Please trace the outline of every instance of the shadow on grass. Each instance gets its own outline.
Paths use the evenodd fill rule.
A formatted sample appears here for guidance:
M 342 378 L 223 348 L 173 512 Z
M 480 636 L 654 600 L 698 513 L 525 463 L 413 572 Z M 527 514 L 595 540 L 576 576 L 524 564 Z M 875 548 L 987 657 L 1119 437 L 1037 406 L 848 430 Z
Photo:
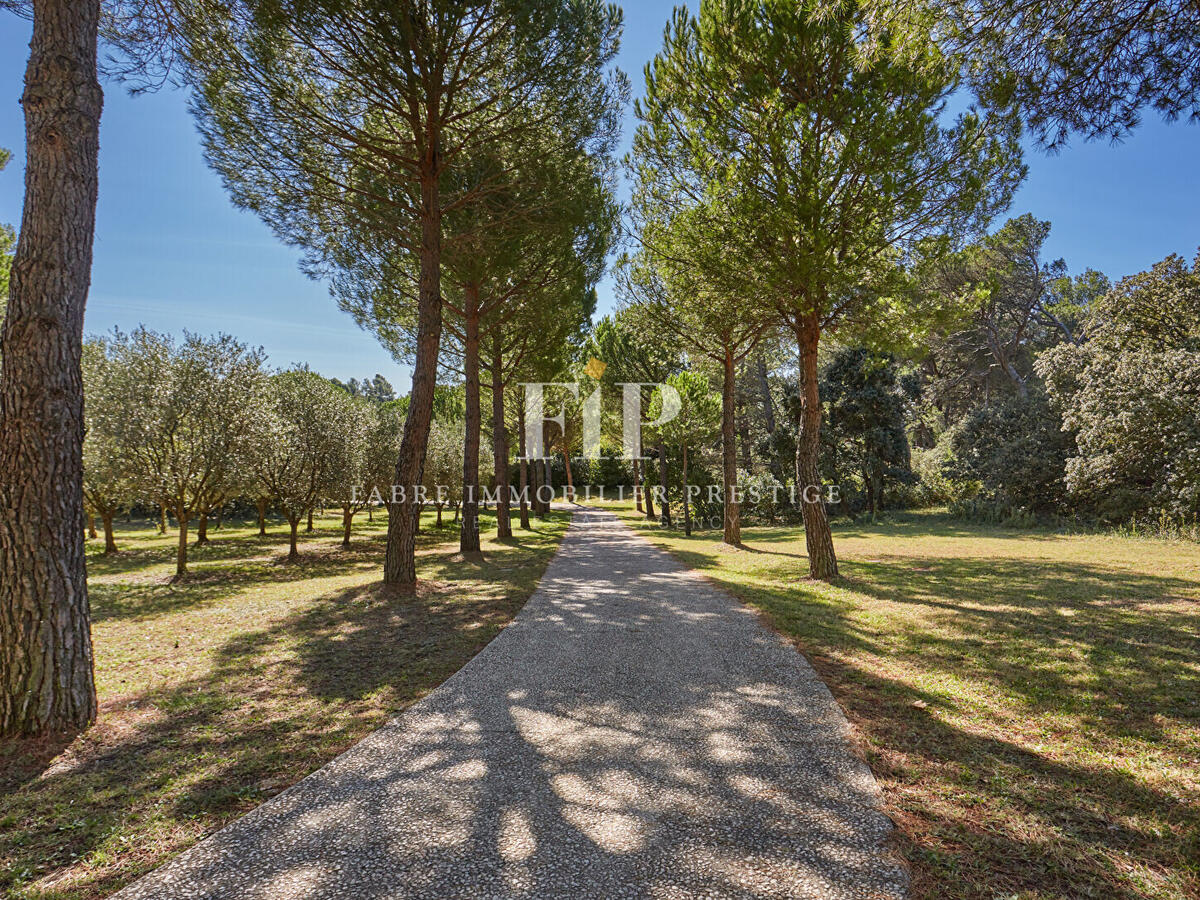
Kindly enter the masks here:
M 419 540 L 419 570 L 426 586 L 416 597 L 399 598 L 376 583 L 319 594 L 292 613 L 253 630 L 231 633 L 211 654 L 211 666 L 205 673 L 133 696 L 101 698 L 101 721 L 73 744 L 24 741 L 0 741 L 0 897 L 103 897 L 327 762 L 456 671 L 504 627 L 531 594 L 563 531 L 561 520 L 524 535 L 522 544 L 492 551 L 487 564 L 466 568 L 452 564 L 450 548 L 437 549 L 450 532 L 427 531 Z M 382 542 L 362 540 L 349 551 L 327 548 L 292 566 L 253 565 L 217 581 L 183 583 L 164 596 L 139 593 L 123 605 L 100 591 L 99 618 L 151 615 L 222 599 L 228 604 L 240 589 L 283 581 L 289 584 L 345 572 L 348 566 L 379 566 Z
M 766 550 L 739 565 L 707 539 L 683 544 L 672 534 L 674 555 L 762 611 L 777 630 L 796 640 L 868 740 L 869 757 L 906 834 L 916 897 L 1135 898 L 1200 896 L 1200 808 L 1192 789 L 1153 775 L 1165 758 L 1186 769 L 1188 759 L 1200 762 L 1200 583 L 1182 578 L 1111 569 L 1097 563 L 1011 558 L 900 556 L 840 560 L 843 577 L 831 587 L 797 580 L 792 559 L 771 566 L 771 556 L 793 556 Z M 795 529 L 753 529 L 746 539 L 764 543 L 796 541 Z M 881 536 L 909 536 L 910 525 L 880 525 Z M 970 537 L 1005 536 L 993 529 L 965 530 Z

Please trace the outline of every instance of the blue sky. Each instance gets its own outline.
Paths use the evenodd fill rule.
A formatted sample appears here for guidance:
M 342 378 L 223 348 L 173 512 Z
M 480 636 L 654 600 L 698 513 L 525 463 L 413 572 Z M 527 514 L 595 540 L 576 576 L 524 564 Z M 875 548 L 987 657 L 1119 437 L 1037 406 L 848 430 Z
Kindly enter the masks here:
M 298 252 L 281 245 L 253 215 L 233 209 L 215 175 L 206 167 L 183 94 L 175 90 L 132 99 L 116 84 L 107 86 L 101 137 L 100 192 L 93 278 L 86 323 L 89 333 L 144 325 L 162 331 L 226 332 L 265 348 L 274 366 L 305 362 L 326 375 L 345 379 L 383 373 L 400 390 L 407 390 L 408 374 L 329 299 L 326 285 L 307 279 L 297 268 Z M 1173 251 L 1191 258 L 1200 244 L 1200 182 L 1194 166 L 1200 155 L 1200 127 L 1164 124 L 1150 116 L 1140 130 L 1122 145 L 1076 143 L 1055 156 L 1029 152 L 1030 175 L 1009 214 L 1031 213 L 1054 223 L 1047 252 L 1064 258 L 1073 273 L 1095 267 L 1115 278 L 1144 269 Z M 22 203 L 23 123 L 19 104 L 30 26 L 10 13 L 0 13 L 0 145 L 13 151 L 14 159 L 0 177 L 0 222 L 19 223 Z M 626 6 L 626 31 L 619 63 L 640 93 L 644 65 L 658 49 L 673 3 L 644 1 Z M 612 306 L 611 283 L 600 289 L 602 311 Z M 630 110 L 625 133 L 626 144 L 634 126 Z

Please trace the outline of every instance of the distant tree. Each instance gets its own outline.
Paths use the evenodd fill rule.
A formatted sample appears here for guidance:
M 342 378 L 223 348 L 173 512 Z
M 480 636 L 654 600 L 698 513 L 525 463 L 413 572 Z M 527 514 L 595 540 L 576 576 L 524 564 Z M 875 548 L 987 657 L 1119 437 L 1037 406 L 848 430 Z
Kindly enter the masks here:
M 1038 358 L 1037 369 L 1046 382 L 1051 401 L 1078 448 L 1066 464 L 1066 486 L 1073 500 L 1094 510 L 1104 520 L 1116 522 L 1157 511 L 1182 518 L 1200 513 L 1200 358 L 1200 254 L 1190 268 L 1177 256 L 1168 257 L 1148 271 L 1124 279 L 1092 305 L 1085 344 L 1053 347 Z
M 86 394 L 83 484 L 85 502 L 91 514 L 99 518 L 103 524 L 106 554 L 118 552 L 114 531 L 114 520 L 117 514 L 128 508 L 136 496 L 135 477 L 128 457 L 120 443 L 118 423 L 133 413 L 129 408 L 131 397 L 125 391 L 106 388 L 105 382 L 110 378 L 107 342 L 102 339 L 92 339 L 85 342 L 83 349 L 82 370 Z M 113 382 L 118 385 L 122 382 L 118 373 L 113 373 Z
M 434 419 L 431 429 L 425 474 L 425 482 L 430 502 L 434 504 L 437 516 L 436 524 L 440 529 L 443 524 L 443 507 L 448 503 L 452 506 L 458 519 L 463 497 L 462 481 L 465 423 L 463 419 Z
M 600 382 L 614 387 L 619 384 L 659 384 L 683 368 L 683 357 L 676 342 L 655 339 L 638 320 L 638 310 L 620 310 L 600 320 L 592 331 L 585 352 L 588 357 L 597 359 L 606 365 Z M 667 485 L 665 445 L 659 442 L 659 482 L 665 493 Z M 647 489 L 644 493 L 645 516 L 650 520 L 656 519 L 651 492 Z M 640 460 L 635 458 L 632 462 L 635 493 L 641 476 Z M 669 501 L 662 509 L 662 521 L 667 527 L 671 525 Z M 648 471 L 645 480 L 648 484 L 651 479 Z
M 338 438 L 333 450 L 333 477 L 328 484 L 329 496 L 337 502 L 341 509 L 343 520 L 343 547 L 350 548 L 354 515 L 369 507 L 371 492 L 362 492 L 362 486 L 369 478 L 373 450 L 372 441 L 380 432 L 379 419 L 383 412 L 383 401 L 373 401 L 363 398 L 347 398 L 339 395 L 333 405 L 334 418 L 330 425 Z
M 901 48 L 866 6 L 785 0 L 718 0 L 702 4 L 698 18 L 678 7 L 660 53 L 647 70 L 647 93 L 636 109 L 642 121 L 633 148 L 653 203 L 669 204 L 675 195 L 699 208 L 729 211 L 720 229 L 753 273 L 759 302 L 774 305 L 796 339 L 805 410 L 796 453 L 797 487 L 820 486 L 818 352 L 822 335 L 888 319 L 905 310 L 905 293 L 896 289 L 899 261 L 921 248 L 947 247 L 952 239 L 977 232 L 1007 203 L 1023 175 L 1017 128 L 1011 116 L 986 116 L 971 108 L 953 117 L 945 114 L 945 101 L 959 86 L 957 69 L 932 40 L 908 42 Z M 836 556 L 821 493 L 801 493 L 810 573 L 819 579 L 837 576 Z
M 394 388 L 385 377 L 377 373 L 371 381 L 370 391 L 367 396 L 371 400 L 378 403 L 385 403 L 390 402 L 396 399 Z
M 102 94 L 96 71 L 100 0 L 5 0 L 4 7 L 23 7 L 32 12 L 33 26 L 22 101 L 27 132 L 24 205 L 0 342 L 0 735 L 32 735 L 83 728 L 95 719 L 96 708 L 85 561 L 82 477 L 84 421 L 81 363 L 85 303 L 90 282 L 98 180 L 98 149 Z
M 250 451 L 261 426 L 265 392 L 262 349 L 253 350 L 224 334 L 210 339 L 186 333 L 182 343 L 140 327 L 129 335 L 115 331 L 109 341 L 109 362 L 99 386 L 104 391 L 125 393 L 128 413 L 108 426 L 129 461 L 141 495 L 163 502 L 176 517 L 179 532 L 176 577 L 187 575 L 189 522 L 209 509 L 215 492 L 233 481 L 240 459 Z
M 691 371 L 683 371 L 667 378 L 664 383 L 678 392 L 680 407 L 678 415 L 661 427 L 666 444 L 680 452 L 680 476 L 685 534 L 691 536 L 691 499 L 688 481 L 689 454 L 712 441 L 717 436 L 721 418 L 721 401 L 710 388 L 706 377 Z M 665 396 L 659 387 L 651 399 L 650 414 L 653 419 L 661 418 Z
M 252 466 L 266 493 L 272 497 L 290 526 L 289 560 L 298 559 L 298 530 L 300 522 L 324 495 L 351 491 L 353 474 L 342 471 L 348 455 L 346 439 L 341 431 L 343 421 L 359 428 L 355 402 L 327 380 L 309 370 L 297 369 L 273 375 L 265 393 L 269 406 L 261 423 Z
M 865 506 L 872 516 L 877 515 L 886 486 L 909 480 L 911 476 L 909 443 L 906 432 L 906 402 L 910 399 L 893 358 L 875 354 L 863 348 L 842 348 L 822 368 L 821 394 L 826 405 L 825 430 L 831 473 L 836 485 L 839 473 L 853 471 L 861 478 L 865 497 Z

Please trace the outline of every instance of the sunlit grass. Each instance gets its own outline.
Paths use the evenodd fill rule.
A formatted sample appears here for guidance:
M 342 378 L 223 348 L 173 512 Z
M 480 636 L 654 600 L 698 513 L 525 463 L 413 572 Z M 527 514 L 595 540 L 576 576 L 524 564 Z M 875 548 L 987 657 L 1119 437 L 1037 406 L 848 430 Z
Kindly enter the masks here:
M 175 534 L 160 536 L 150 527 L 119 529 L 117 556 L 104 557 L 102 540 L 89 544 L 89 576 L 100 720 L 70 745 L 52 742 L 0 742 L 0 895 L 17 897 L 97 897 L 106 895 L 319 767 L 456 671 L 511 620 L 535 588 L 566 527 L 566 515 L 556 514 L 510 541 L 496 543 L 484 522 L 482 560 L 458 557 L 456 527 L 435 530 L 429 514 L 419 548 L 420 592 L 416 598 L 390 595 L 380 585 L 386 519 L 359 516 L 352 548 L 341 548 L 340 515 L 318 519 L 314 534 L 302 534 L 301 560 L 287 563 L 287 525 L 274 524 L 267 539 L 241 523 L 210 531 L 210 545 L 192 549 L 188 579 L 173 583 Z
M 809 581 L 802 529 L 746 528 L 744 550 L 726 548 L 711 530 L 688 538 L 644 522 L 624 504 L 619 512 L 641 532 L 754 607 L 807 654 L 854 722 L 894 817 L 905 833 L 903 850 L 914 868 L 914 896 L 933 898 L 1179 898 L 1200 896 L 1200 549 L 1192 543 L 1093 535 L 1064 535 L 969 526 L 932 514 L 901 515 L 885 523 L 835 527 L 842 579 L 831 585 Z

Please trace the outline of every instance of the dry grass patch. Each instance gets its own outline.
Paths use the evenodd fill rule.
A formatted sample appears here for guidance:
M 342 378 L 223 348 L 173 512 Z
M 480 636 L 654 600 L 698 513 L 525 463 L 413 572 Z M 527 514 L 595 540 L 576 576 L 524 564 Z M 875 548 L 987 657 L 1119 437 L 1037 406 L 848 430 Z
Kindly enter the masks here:
M 566 527 L 567 516 L 556 514 L 508 543 L 484 539 L 482 560 L 456 562 L 457 530 L 428 527 L 419 544 L 418 571 L 424 582 L 416 598 L 395 596 L 379 585 L 386 520 L 362 521 L 349 551 L 340 547 L 340 518 L 319 519 L 314 535 L 305 535 L 301 561 L 287 564 L 286 527 L 275 526 L 268 539 L 241 525 L 210 533 L 212 544 L 193 550 L 188 580 L 172 583 L 174 539 L 148 529 L 119 531 L 120 555 L 89 557 L 97 684 L 102 711 L 97 724 L 71 742 L 0 742 L 0 895 L 24 898 L 89 898 L 107 895 L 316 769 L 454 673 L 506 625 L 533 592 Z
M 1200 551 L 1195 544 L 1094 535 L 1062 535 L 966 526 L 934 514 L 903 515 L 883 524 L 841 525 L 834 530 L 843 577 L 832 585 L 808 581 L 803 532 L 788 528 L 745 528 L 745 550 L 729 552 L 712 531 L 688 538 L 647 523 L 624 507 L 626 521 L 762 613 L 807 654 L 861 733 L 867 754 L 902 831 L 917 898 L 1066 898 L 1192 898 L 1200 896 Z

